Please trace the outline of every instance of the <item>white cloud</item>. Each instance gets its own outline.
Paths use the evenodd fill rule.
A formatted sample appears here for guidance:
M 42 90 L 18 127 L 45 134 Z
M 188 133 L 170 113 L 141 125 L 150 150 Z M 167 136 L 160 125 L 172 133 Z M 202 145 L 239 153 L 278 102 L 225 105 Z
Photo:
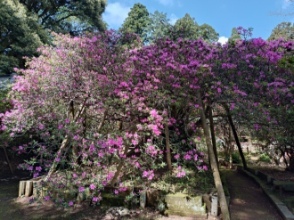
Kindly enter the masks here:
M 174 4 L 174 0 L 159 0 L 159 3 L 165 6 L 170 6 Z
M 224 36 L 220 36 L 222 37 L 219 37 L 218 42 L 222 44 L 223 45 L 228 42 L 228 38 Z
M 103 18 L 105 22 L 109 25 L 109 28 L 113 28 L 115 29 L 119 27 L 124 21 L 128 15 L 129 11 L 130 11 L 130 7 L 125 6 L 118 2 L 113 2 L 115 3 L 109 3 L 106 8 L 104 15 L 103 13 Z

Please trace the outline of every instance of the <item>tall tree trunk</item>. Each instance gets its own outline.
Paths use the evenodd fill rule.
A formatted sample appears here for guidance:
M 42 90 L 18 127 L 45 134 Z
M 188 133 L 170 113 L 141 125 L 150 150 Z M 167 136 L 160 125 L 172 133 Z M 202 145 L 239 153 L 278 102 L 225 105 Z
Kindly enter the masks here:
M 243 167 L 245 169 L 247 169 L 247 165 L 242 149 L 239 139 L 237 134 L 236 129 L 233 122 L 230 112 L 229 107 L 225 104 L 223 105 L 226 111 L 229 122 L 230 125 L 232 130 L 235 141 L 237 145 L 240 156 L 242 161 Z
M 217 148 L 216 144 L 216 140 L 214 128 L 213 115 L 212 109 L 213 108 L 209 107 L 209 113 L 210 129 L 211 137 L 212 141 L 213 149 L 216 161 L 218 162 Z M 218 167 L 219 169 L 219 165 L 217 162 Z
M 224 190 L 220 176 L 220 175 L 215 155 L 214 154 L 212 143 L 209 132 L 209 130 L 208 126 L 206 122 L 206 117 L 204 112 L 205 110 L 200 93 L 198 93 L 197 96 L 199 103 L 200 107 L 201 106 L 200 110 L 200 114 L 206 142 L 208 149 L 210 161 L 211 168 L 213 173 L 215 186 L 216 187 L 220 203 L 220 206 L 222 214 L 223 220 L 230 220 L 230 215 L 225 195 Z
M 170 146 L 169 132 L 168 123 L 166 123 L 165 126 L 165 132 L 166 148 L 166 159 L 169 172 L 170 171 L 172 171 L 171 153 Z

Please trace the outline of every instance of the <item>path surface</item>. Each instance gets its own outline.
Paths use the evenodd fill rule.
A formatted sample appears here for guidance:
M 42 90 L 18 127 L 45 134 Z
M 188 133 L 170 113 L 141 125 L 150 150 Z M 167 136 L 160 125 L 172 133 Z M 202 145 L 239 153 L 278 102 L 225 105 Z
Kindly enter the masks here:
M 231 214 L 231 220 L 283 220 L 276 209 L 271 202 L 263 192 L 261 188 L 252 180 L 248 177 L 236 171 L 225 171 L 229 173 L 227 173 L 227 183 L 229 187 L 229 190 L 231 198 L 229 207 Z

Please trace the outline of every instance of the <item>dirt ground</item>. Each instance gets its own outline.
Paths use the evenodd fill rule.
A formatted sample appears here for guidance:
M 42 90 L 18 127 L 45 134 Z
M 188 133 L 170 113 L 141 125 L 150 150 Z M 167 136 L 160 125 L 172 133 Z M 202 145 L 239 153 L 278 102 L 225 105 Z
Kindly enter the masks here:
M 274 220 L 282 220 L 283 218 L 281 217 L 276 209 L 263 192 L 261 188 L 250 178 L 236 171 L 227 171 L 226 176 L 229 190 L 231 198 L 230 201 L 229 208 L 231 215 L 231 220 Z
M 166 217 L 161 215 L 152 209 L 135 209 L 131 211 L 131 214 L 123 218 L 116 218 L 110 215 L 107 216 L 105 213 L 108 208 L 98 207 L 91 207 L 87 204 L 77 205 L 75 207 L 69 208 L 56 207 L 52 202 L 33 202 L 28 198 L 17 198 L 19 180 L 24 179 L 29 179 L 28 173 L 18 172 L 12 175 L 6 169 L 0 169 L 0 220 L 13 220 L 56 219 L 85 220 L 108 220 L 117 219 L 150 220 L 154 219 L 161 220 L 191 220 L 194 218 L 182 218 L 178 216 L 174 216 Z M 230 194 L 231 197 L 229 207 L 232 220 L 254 220 L 258 219 L 265 220 L 280 220 L 282 219 L 274 207 L 259 187 L 252 180 L 236 171 L 229 170 L 225 173 Z M 272 172 L 272 174 L 281 179 L 288 179 L 292 182 L 294 179 L 294 174 L 290 173 L 290 174 L 280 170 L 270 169 L 266 172 Z M 203 218 L 199 218 L 199 220 L 203 220 Z

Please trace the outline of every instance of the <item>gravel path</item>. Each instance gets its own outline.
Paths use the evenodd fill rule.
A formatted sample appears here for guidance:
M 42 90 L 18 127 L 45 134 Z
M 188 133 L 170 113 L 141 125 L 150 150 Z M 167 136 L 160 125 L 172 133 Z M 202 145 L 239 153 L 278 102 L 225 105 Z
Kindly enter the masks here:
M 236 171 L 228 171 L 227 176 L 227 180 L 229 188 L 231 198 L 229 207 L 231 214 L 231 220 L 282 220 L 282 218 L 279 214 L 276 209 L 267 197 L 262 190 L 257 184 L 247 177 L 241 174 Z

